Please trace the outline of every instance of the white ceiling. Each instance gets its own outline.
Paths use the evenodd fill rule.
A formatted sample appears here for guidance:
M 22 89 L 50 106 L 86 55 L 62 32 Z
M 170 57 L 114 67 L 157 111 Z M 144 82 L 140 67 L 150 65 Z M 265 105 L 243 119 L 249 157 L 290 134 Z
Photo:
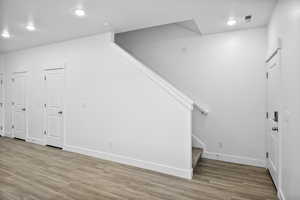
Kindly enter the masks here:
M 13 37 L 6 39 L 0 38 L 0 52 L 6 52 L 49 43 L 61 41 L 108 31 L 122 32 L 171 23 L 194 19 L 199 27 L 200 31 L 204 34 L 228 31 L 234 29 L 248 28 L 266 25 L 268 22 L 273 9 L 277 0 L 0 0 L 0 31 L 7 28 Z M 253 14 L 253 21 L 249 24 L 240 24 L 233 28 L 226 25 L 226 20 L 231 16 L 243 16 L 249 14 Z M 87 12 L 87 17 L 83 18 L 76 17 L 72 14 L 73 10 L 78 7 L 82 7 Z M 34 32 L 28 32 L 24 27 L 28 21 L 34 21 L 38 30 Z M 105 22 L 109 22 L 109 26 L 104 25 Z

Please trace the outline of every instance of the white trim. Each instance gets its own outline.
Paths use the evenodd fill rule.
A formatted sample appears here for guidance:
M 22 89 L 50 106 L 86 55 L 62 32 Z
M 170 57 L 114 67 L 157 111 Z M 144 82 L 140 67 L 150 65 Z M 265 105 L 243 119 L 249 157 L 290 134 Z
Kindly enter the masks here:
M 192 137 L 193 123 L 192 125 L 193 112 L 190 112 L 189 118 L 189 122 L 190 120 L 188 135 L 189 133 L 188 138 L 189 138 L 187 148 L 188 148 L 187 151 L 187 158 L 189 159 L 188 163 L 189 161 L 189 166 L 187 166 L 191 169 L 193 169 L 193 163 L 192 148 Z
M 0 76 L 2 76 L 2 79 L 1 78 L 0 81 L 2 80 L 2 98 L 0 101 L 2 102 L 2 122 L 1 120 L 2 127 L 2 131 L 0 133 L 1 136 L 5 136 L 5 121 L 6 105 L 6 101 L 5 86 L 4 81 L 5 83 L 5 78 L 4 73 L 0 73 Z
M 286 200 L 286 199 L 283 192 L 281 188 L 279 188 L 278 191 L 277 195 L 279 199 L 280 200 Z
M 136 159 L 124 156 L 111 153 L 97 151 L 79 147 L 77 147 L 69 145 L 64 145 L 63 150 L 82 154 L 102 159 L 120 163 L 123 164 L 134 166 L 140 168 L 146 169 L 158 172 L 175 176 L 188 179 L 192 179 L 193 171 L 192 169 L 182 169 L 176 168 L 169 166 L 152 162 L 141 160 Z
M 131 54 L 115 43 L 111 42 L 112 46 L 113 47 L 133 62 L 137 63 L 140 67 L 139 67 L 143 73 L 145 73 L 150 79 L 156 83 L 162 88 L 175 98 L 179 102 L 190 110 L 194 110 L 193 109 L 195 103 L 187 96 L 173 86 L 156 73 L 146 66 L 141 62 L 133 56 Z
M 219 153 L 211 152 L 204 152 L 203 155 L 204 158 L 210 159 L 217 160 L 234 163 L 248 165 L 259 167 L 265 167 L 266 165 L 266 164 L 265 160 L 262 160 L 248 157 L 232 155 Z
M 194 102 L 194 107 L 200 111 L 203 115 L 207 116 L 209 112 L 209 109 L 208 108 L 204 108 L 206 107 L 196 102 Z
M 35 138 L 31 137 L 27 137 L 26 140 L 26 142 L 32 143 L 40 145 L 46 145 L 44 140 L 42 139 Z
M 205 152 L 206 146 L 207 145 L 196 136 L 197 135 L 192 134 L 192 138 L 194 142 L 194 144 L 197 144 L 193 147 L 198 147 L 203 149 Z

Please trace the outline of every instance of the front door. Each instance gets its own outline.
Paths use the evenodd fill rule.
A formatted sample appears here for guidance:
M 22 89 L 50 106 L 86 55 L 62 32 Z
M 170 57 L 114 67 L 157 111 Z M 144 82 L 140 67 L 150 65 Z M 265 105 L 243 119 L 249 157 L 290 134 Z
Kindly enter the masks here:
M 267 62 L 267 78 L 268 76 L 267 83 L 267 108 L 268 112 L 267 129 L 267 166 L 269 170 L 275 185 L 278 189 L 279 169 L 279 161 L 280 135 L 281 131 L 280 128 L 281 112 L 280 97 L 281 79 L 280 56 L 280 50 L 277 50 L 273 57 Z
M 45 78 L 44 76 L 45 84 L 46 95 L 45 112 L 45 124 L 46 144 L 57 147 L 63 147 L 64 115 L 64 76 L 64 69 L 52 69 L 50 70 L 45 70 Z
M 26 114 L 26 72 L 24 72 L 18 73 L 14 73 L 12 79 L 12 129 L 13 137 L 26 140 L 27 125 Z

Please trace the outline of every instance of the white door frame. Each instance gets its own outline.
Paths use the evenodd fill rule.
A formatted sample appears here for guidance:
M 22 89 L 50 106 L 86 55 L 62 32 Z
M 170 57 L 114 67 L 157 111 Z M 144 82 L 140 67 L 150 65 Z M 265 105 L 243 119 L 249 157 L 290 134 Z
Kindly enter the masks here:
M 11 81 L 12 81 L 11 105 L 12 112 L 12 125 L 14 125 L 14 117 L 13 110 L 14 108 L 13 101 L 14 103 L 13 94 L 15 87 L 14 89 L 14 84 L 15 76 L 19 74 L 24 74 L 25 76 L 25 95 L 25 101 L 24 105 L 26 110 L 25 111 L 25 127 L 26 125 L 25 132 L 25 140 L 27 141 L 29 136 L 28 135 L 28 103 L 27 86 L 27 80 L 28 72 L 26 71 L 15 71 L 17 72 L 13 72 L 12 75 Z M 13 138 L 15 137 L 14 132 L 14 130 L 11 125 L 11 137 Z
M 277 188 L 278 192 L 279 193 L 282 187 L 282 143 L 283 125 L 284 117 L 283 104 L 283 100 L 282 96 L 283 92 L 282 73 L 281 54 L 281 49 L 280 40 L 277 42 L 279 43 L 277 47 L 272 53 L 270 57 L 266 60 L 266 72 L 267 74 L 269 70 L 268 63 L 274 59 L 277 59 L 277 62 L 280 69 L 280 85 L 279 92 L 278 92 L 280 105 L 278 110 L 279 114 L 278 127 L 278 184 Z M 267 139 L 270 130 L 269 129 L 269 118 L 271 113 L 268 113 L 269 117 L 267 118 L 266 119 L 266 137 Z M 266 104 L 268 110 L 268 84 L 267 82 Z M 269 161 L 266 155 L 266 165 L 266 166 L 268 170 Z M 266 153 L 267 155 L 268 149 L 268 145 L 266 140 Z M 268 78 L 267 81 L 268 83 Z
M 2 73 L 0 73 L 0 75 L 2 78 L 0 81 L 2 82 L 0 82 L 2 89 L 2 99 L 0 99 L 0 102 L 2 102 L 2 112 L 3 110 L 2 115 L 2 134 L 0 131 L 0 135 L 3 136 L 5 135 L 5 110 L 6 112 L 5 105 L 5 95 L 4 80 L 4 74 Z
M 65 141 L 66 135 L 65 137 L 66 129 L 66 111 L 65 104 L 66 100 L 65 96 L 66 90 L 66 69 L 65 64 L 61 64 L 63 65 L 57 65 L 57 67 L 48 68 L 44 68 L 42 78 L 43 82 L 44 94 L 43 113 L 44 117 L 43 115 L 44 120 L 43 121 L 43 125 L 44 145 L 47 145 L 47 140 L 46 133 L 48 132 L 47 127 L 47 106 L 46 108 L 47 100 L 47 94 L 46 79 L 45 79 L 47 71 L 60 70 L 64 70 L 64 75 L 63 92 L 64 96 L 63 97 L 63 122 L 62 143 L 62 149 L 64 149 L 65 143 L 66 139 Z

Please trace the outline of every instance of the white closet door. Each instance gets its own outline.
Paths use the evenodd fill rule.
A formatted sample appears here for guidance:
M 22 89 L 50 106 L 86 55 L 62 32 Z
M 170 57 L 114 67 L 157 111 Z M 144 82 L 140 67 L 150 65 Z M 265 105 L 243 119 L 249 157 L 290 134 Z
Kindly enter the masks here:
M 26 72 L 21 72 L 23 73 L 16 73 L 13 75 L 12 82 L 13 89 L 12 100 L 12 128 L 13 136 L 16 138 L 22 139 L 26 139 L 27 125 L 27 121 L 26 116 L 27 118 L 26 111 Z
M 52 70 L 45 70 L 45 90 L 46 95 L 45 114 L 45 120 L 46 132 L 45 130 L 46 138 L 46 144 L 57 147 L 63 147 L 64 127 L 64 81 L 65 83 L 64 76 L 64 69 L 54 69 Z

